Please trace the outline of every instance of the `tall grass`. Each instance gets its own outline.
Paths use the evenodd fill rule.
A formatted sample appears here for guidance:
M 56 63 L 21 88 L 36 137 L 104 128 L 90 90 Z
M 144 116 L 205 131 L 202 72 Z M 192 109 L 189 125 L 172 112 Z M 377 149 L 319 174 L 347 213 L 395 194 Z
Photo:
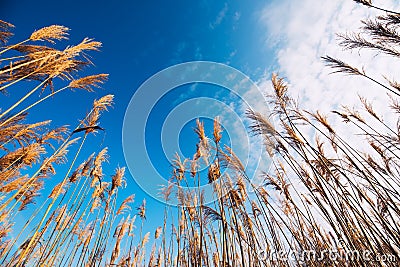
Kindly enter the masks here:
M 28 81 L 35 85 L 18 101 L 0 114 L 0 148 L 3 154 L 0 159 L 0 254 L 1 266 L 262 266 L 399 266 L 400 260 L 400 178 L 399 129 L 384 121 L 367 100 L 359 98 L 368 116 L 362 117 L 361 112 L 348 108 L 333 112 L 362 134 L 357 147 L 335 129 L 339 126 L 330 124 L 326 116 L 317 111 L 301 110 L 298 103 L 290 96 L 288 85 L 278 75 L 272 75 L 272 92 L 269 99 L 274 108 L 272 115 L 279 125 L 273 126 L 266 117 L 254 110 L 248 110 L 247 115 L 253 122 L 249 130 L 263 137 L 265 149 L 271 156 L 273 171 L 265 172 L 260 183 L 255 184 L 248 176 L 243 164 L 231 148 L 221 143 L 223 133 L 217 117 L 211 138 L 207 138 L 202 121 L 197 121 L 198 144 L 196 154 L 190 159 L 175 158 L 170 185 L 161 190 L 167 203 L 174 196 L 180 201 L 177 208 L 166 206 L 163 220 L 153 234 L 144 232 L 147 211 L 145 199 L 133 210 L 134 195 L 130 196 L 118 204 L 118 190 L 125 184 L 123 168 L 117 168 L 109 181 L 103 173 L 102 164 L 107 158 L 107 148 L 91 155 L 82 163 L 76 162 L 89 135 L 102 129 L 99 125 L 100 114 L 112 105 L 113 97 L 109 95 L 94 101 L 92 109 L 71 132 L 65 127 L 51 129 L 48 122 L 26 123 L 27 111 L 60 92 L 72 88 L 90 91 L 102 84 L 108 76 L 104 74 L 78 78 L 81 68 L 91 64 L 82 53 L 98 50 L 101 43 L 88 39 L 77 45 L 60 50 L 44 45 L 66 38 L 68 29 L 60 26 L 50 26 L 36 32 L 28 39 L 13 45 L 6 45 L 1 51 L 0 90 L 5 91 L 17 82 Z M 395 11 L 364 22 L 363 34 L 343 35 L 341 45 L 350 49 L 366 48 L 397 57 L 399 18 Z M 326 56 L 322 58 L 335 72 L 361 76 L 379 85 L 388 93 L 393 113 L 398 116 L 400 111 L 398 82 L 390 80 L 382 82 L 339 59 Z M 48 178 L 54 179 L 58 182 L 44 202 L 37 204 L 27 222 L 17 232 L 13 232 L 16 215 L 36 199 Z M 205 178 L 212 186 L 216 201 L 206 205 L 200 188 L 174 191 L 172 185 L 200 184 Z M 11 35 L 12 24 L 0 21 L 0 41 L 5 43 Z M 47 93 L 37 101 L 22 109 L 22 103 L 39 89 Z M 199 167 L 204 161 L 208 166 L 208 177 L 201 177 Z M 59 89 L 53 87 L 54 79 L 61 79 L 67 85 Z M 56 174 L 58 164 L 67 164 L 67 171 Z M 317 134 L 311 139 L 303 129 L 311 129 Z M 373 7 L 371 1 L 355 1 L 368 6 Z M 377 131 L 373 123 L 386 131 Z
M 75 266 L 79 265 L 112 264 L 120 256 L 119 248 L 122 237 L 128 235 L 133 239 L 133 230 L 134 218 L 121 218 L 132 201 L 132 197 L 122 202 L 122 206 L 118 208 L 117 203 L 118 189 L 125 184 L 124 168 L 118 168 L 108 181 L 102 170 L 102 164 L 107 158 L 107 148 L 91 155 L 82 163 L 77 162 L 88 136 L 104 129 L 99 126 L 100 115 L 113 104 L 113 95 L 106 95 L 94 101 L 91 109 L 71 131 L 68 127 L 51 128 L 50 121 L 28 123 L 28 112 L 38 105 L 69 89 L 79 89 L 91 92 L 100 87 L 107 79 L 108 74 L 98 74 L 81 77 L 82 68 L 92 65 L 85 53 L 99 50 L 102 43 L 86 38 L 81 43 L 59 50 L 53 47 L 56 41 L 67 39 L 69 28 L 56 25 L 46 27 L 34 32 L 29 38 L 16 44 L 7 44 L 8 39 L 12 36 L 13 25 L 0 20 L 0 41 L 5 45 L 1 50 L 0 89 L 1 93 L 12 93 L 12 86 L 20 82 L 25 89 L 31 84 L 31 89 L 11 106 L 0 111 L 0 148 L 2 152 L 0 160 L 0 261 L 1 266 Z M 30 218 L 18 225 L 14 224 L 19 213 L 26 208 L 30 209 Z M 35 102 L 28 103 L 28 97 L 41 90 L 41 97 Z M 52 190 L 43 190 L 48 183 L 47 179 L 54 179 L 57 183 Z M 44 193 L 49 195 L 40 203 L 35 203 L 38 196 Z M 67 164 L 64 172 L 56 173 L 59 164 Z M 114 241 L 116 248 L 109 252 Z M 122 221 L 117 225 L 118 220 Z

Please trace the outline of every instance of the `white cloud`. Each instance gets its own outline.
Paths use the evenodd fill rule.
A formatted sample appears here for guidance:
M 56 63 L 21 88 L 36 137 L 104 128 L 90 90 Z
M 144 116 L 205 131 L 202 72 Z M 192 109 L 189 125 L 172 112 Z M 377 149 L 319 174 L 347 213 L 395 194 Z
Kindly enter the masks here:
M 382 99 L 382 89 L 374 86 L 369 82 L 357 77 L 346 77 L 342 75 L 328 75 L 332 70 L 324 66 L 320 57 L 326 55 L 340 58 L 357 66 L 365 66 L 366 72 L 378 78 L 384 73 L 393 73 L 393 60 L 385 56 L 375 57 L 376 53 L 365 51 L 360 51 L 361 56 L 355 51 L 351 52 L 342 50 L 337 43 L 336 33 L 351 31 L 357 31 L 361 25 L 360 20 L 377 14 L 377 12 L 348 0 L 332 1 L 307 0 L 303 1 L 291 1 L 287 0 L 282 2 L 275 2 L 264 9 L 261 19 L 268 30 L 268 43 L 277 46 L 277 60 L 280 67 L 279 72 L 285 76 L 291 84 L 293 92 L 299 95 L 302 103 L 308 108 L 316 108 L 328 111 L 336 104 L 354 104 L 354 95 L 356 91 L 371 98 Z M 385 3 L 387 7 L 395 10 L 400 8 L 400 4 L 393 0 Z
M 347 124 L 341 123 L 341 118 L 329 112 L 338 109 L 343 105 L 361 107 L 358 94 L 373 102 L 374 109 L 385 118 L 390 125 L 395 125 L 397 118 L 390 110 L 388 106 L 389 102 L 385 89 L 361 77 L 351 76 L 346 76 L 342 74 L 330 74 L 332 70 L 325 66 L 320 57 L 328 55 L 342 60 L 360 68 L 364 66 L 367 74 L 384 83 L 383 74 L 400 82 L 400 62 L 396 59 L 367 50 L 355 51 L 345 51 L 339 46 L 336 34 L 341 33 L 358 31 L 362 24 L 360 20 L 386 14 L 357 4 L 350 0 L 325 1 L 315 0 L 306 0 L 300 1 L 284 0 L 282 1 L 273 1 L 267 5 L 263 11 L 258 14 L 260 21 L 266 28 L 265 45 L 269 48 L 273 48 L 276 52 L 276 60 L 279 67 L 276 71 L 289 82 L 290 93 L 294 98 L 299 100 L 300 108 L 312 111 L 319 110 L 329 115 L 329 121 L 341 135 L 349 139 L 351 144 L 358 144 L 360 136 L 354 136 L 354 127 L 350 132 Z M 376 0 L 373 4 L 393 10 L 400 10 L 400 2 L 395 0 L 383 1 Z M 272 90 L 268 80 L 270 73 L 259 80 L 259 86 Z M 366 147 L 360 147 L 363 151 Z
M 226 16 L 228 9 L 228 5 L 229 4 L 225 3 L 223 8 L 222 9 L 218 14 L 214 21 L 209 24 L 210 28 L 213 29 L 217 26 L 221 24 L 221 23 L 224 19 Z
M 394 119 L 388 107 L 388 100 L 385 89 L 380 87 L 361 77 L 347 76 L 340 74 L 330 74 L 332 70 L 325 66 L 321 59 L 321 56 L 329 55 L 343 60 L 359 68 L 364 66 L 367 73 L 381 81 L 384 81 L 382 74 L 388 74 L 390 78 L 400 79 L 400 73 L 392 71 L 400 67 L 399 62 L 385 55 L 378 55 L 374 52 L 368 51 L 345 51 L 339 46 L 336 34 L 355 31 L 359 31 L 361 24 L 360 20 L 384 13 L 357 4 L 350 0 L 327 1 L 313 0 L 295 1 L 286 0 L 282 1 L 274 1 L 266 6 L 259 16 L 261 23 L 265 26 L 267 34 L 265 46 L 276 48 L 276 60 L 279 66 L 278 73 L 290 83 L 290 92 L 293 97 L 299 100 L 301 108 L 314 111 L 318 110 L 327 113 L 335 109 L 340 109 L 340 105 L 360 106 L 357 94 L 365 97 L 372 101 L 377 112 L 382 113 L 386 119 Z M 400 3 L 394 0 L 386 1 L 375 1 L 375 5 L 381 5 L 389 9 L 400 10 Z M 329 116 L 333 125 L 340 125 L 340 119 L 336 116 Z

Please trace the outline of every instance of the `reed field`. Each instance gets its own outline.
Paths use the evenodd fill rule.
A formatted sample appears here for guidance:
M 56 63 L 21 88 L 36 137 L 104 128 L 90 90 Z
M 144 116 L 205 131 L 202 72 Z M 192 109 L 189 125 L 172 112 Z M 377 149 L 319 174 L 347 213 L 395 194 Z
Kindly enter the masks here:
M 255 110 L 248 110 L 246 114 L 253 123 L 248 131 L 263 138 L 263 147 L 272 159 L 272 168 L 264 172 L 261 183 L 255 184 L 249 177 L 241 160 L 231 148 L 222 143 L 223 131 L 216 117 L 212 136 L 207 136 L 202 121 L 198 120 L 195 131 L 198 137 L 197 150 L 192 158 L 183 159 L 176 155 L 171 172 L 170 185 L 160 189 L 163 199 L 179 198 L 179 207 L 166 206 L 158 227 L 147 233 L 143 227 L 151 213 L 147 208 L 145 199 L 134 199 L 134 194 L 122 200 L 118 193 L 127 183 L 124 167 L 116 167 L 114 173 L 104 173 L 102 166 L 106 161 L 115 164 L 105 148 L 87 155 L 82 155 L 89 136 L 105 131 L 100 125 L 101 115 L 114 105 L 112 94 L 95 99 L 78 124 L 67 127 L 53 128 L 48 120 L 32 122 L 28 115 L 44 101 L 52 101 L 62 91 L 81 90 L 89 92 L 97 90 L 107 81 L 108 74 L 81 75 L 83 70 L 90 69 L 92 62 L 89 56 L 101 49 L 101 43 L 87 38 L 62 50 L 56 48 L 57 42 L 68 39 L 69 29 L 63 26 L 53 25 L 37 30 L 21 42 L 21 36 L 13 36 L 13 25 L 0 19 L 0 99 L 13 92 L 16 84 L 23 84 L 24 95 L 10 106 L 0 105 L 0 266 L 241 266 L 400 266 L 400 82 L 387 78 L 381 82 L 381 76 L 327 55 L 321 58 L 339 80 L 341 75 L 357 76 L 379 85 L 392 112 L 391 121 L 384 120 L 368 99 L 359 96 L 363 111 L 344 106 L 332 112 L 342 120 L 342 125 L 331 125 L 326 115 L 316 110 L 303 110 L 300 103 L 291 97 L 289 84 L 277 74 L 272 74 L 268 98 L 272 117 L 266 117 Z M 400 57 L 400 14 L 389 10 L 381 10 L 381 16 L 363 21 L 361 32 L 341 34 L 338 49 L 373 50 L 380 56 Z M 172 185 L 200 184 L 206 178 L 213 186 L 215 201 L 209 204 L 204 203 L 203 192 L 198 188 L 188 191 L 174 191 Z M 345 125 L 357 139 L 357 143 L 338 133 L 337 128 Z M 26 221 L 16 223 L 16 217 L 26 209 L 31 211 Z M 207 165 L 207 177 L 201 177 L 199 169 L 200 164 Z M 358 1 L 367 8 L 375 8 L 369 0 Z M 35 94 L 41 97 L 27 104 L 28 97 Z M 49 181 L 57 181 L 53 188 L 48 188 Z M 397 75 L 397 69 L 385 76 Z M 83 156 L 87 159 L 82 163 L 77 160 Z

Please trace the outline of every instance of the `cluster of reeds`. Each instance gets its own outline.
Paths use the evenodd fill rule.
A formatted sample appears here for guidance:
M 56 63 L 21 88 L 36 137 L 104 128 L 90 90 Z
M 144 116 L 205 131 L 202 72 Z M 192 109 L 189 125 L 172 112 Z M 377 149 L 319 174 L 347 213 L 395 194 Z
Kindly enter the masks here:
M 15 44 L 6 43 L 12 35 L 13 25 L 0 20 L 0 41 L 3 46 L 0 50 L 0 91 L 12 93 L 15 84 L 28 89 L 27 93 L 9 107 L 0 111 L 0 266 L 77 266 L 116 265 L 122 261 L 128 264 L 135 265 L 144 258 L 142 250 L 149 236 L 144 234 L 137 246 L 133 246 L 133 233 L 135 216 L 124 216 L 133 200 L 133 196 L 128 197 L 119 205 L 117 198 L 119 188 L 125 185 L 124 168 L 117 168 L 109 183 L 102 169 L 102 165 L 107 159 L 107 148 L 91 155 L 81 165 L 77 162 L 88 135 L 104 129 L 99 126 L 100 115 L 113 104 L 113 95 L 106 95 L 94 101 L 91 109 L 75 128 L 70 130 L 66 127 L 52 128 L 49 121 L 29 122 L 28 112 L 39 104 L 68 89 L 79 89 L 91 92 L 107 80 L 107 74 L 98 74 L 81 77 L 81 72 L 83 68 L 92 64 L 86 53 L 99 50 L 102 43 L 86 38 L 81 43 L 59 50 L 53 46 L 56 41 L 67 39 L 69 28 L 55 25 L 36 30 L 28 39 Z M 41 91 L 39 100 L 32 102 L 27 99 L 37 91 Z M 138 214 L 144 221 L 145 207 L 143 203 Z M 50 178 L 56 184 L 52 190 L 48 187 Z M 129 249 L 125 250 L 126 244 L 121 243 L 122 239 L 130 244 Z M 65 168 L 60 168 L 59 164 L 66 164 Z M 134 255 L 130 258 L 121 256 Z M 27 218 L 23 221 L 16 218 Z
M 50 26 L 36 32 L 28 39 L 17 44 L 4 46 L 1 51 L 0 88 L 3 92 L 22 80 L 38 84 L 22 98 L 0 115 L 0 242 L 0 254 L 1 266 L 262 266 L 400 266 L 400 153 L 400 132 L 398 124 L 384 121 L 367 100 L 360 98 L 366 114 L 346 107 L 334 113 L 363 135 L 356 146 L 338 132 L 323 114 L 300 109 L 299 104 L 290 97 L 286 82 L 276 75 L 272 76 L 273 93 L 269 97 L 274 108 L 270 118 L 250 109 L 246 115 L 253 121 L 250 131 L 263 137 L 264 147 L 271 157 L 272 171 L 265 172 L 261 182 L 256 183 L 248 177 L 246 168 L 231 148 L 222 144 L 222 129 L 216 117 L 211 138 L 207 138 L 203 123 L 198 120 L 196 131 L 199 140 L 193 158 L 183 160 L 176 155 L 170 182 L 161 192 L 166 202 L 178 197 L 179 207 L 165 206 L 164 219 L 152 235 L 143 232 L 146 218 L 146 201 L 131 212 L 132 195 L 118 205 L 118 189 L 124 185 L 124 168 L 117 168 L 109 183 L 102 172 L 102 164 L 107 158 L 107 149 L 91 155 L 81 165 L 76 163 L 87 136 L 102 129 L 99 125 L 99 115 L 112 104 L 112 95 L 94 101 L 93 107 L 77 127 L 70 132 L 65 127 L 48 130 L 49 122 L 26 123 L 27 111 L 41 102 L 69 88 L 77 88 L 89 91 L 103 83 L 107 76 L 103 74 L 77 78 L 82 67 L 90 64 L 83 52 L 99 49 L 100 44 L 90 39 L 61 51 L 42 44 L 66 38 L 67 28 L 59 26 Z M 398 57 L 400 16 L 392 11 L 373 20 L 364 21 L 363 34 L 343 35 L 341 45 L 350 49 L 366 48 Z M 395 118 L 400 112 L 400 105 L 397 99 L 400 93 L 399 83 L 393 80 L 381 81 L 338 59 L 327 56 L 322 59 L 336 72 L 361 76 L 381 86 L 389 95 Z M 35 207 L 26 223 L 16 230 L 14 224 L 17 215 L 38 197 L 46 179 L 52 176 L 58 182 L 46 199 Z M 11 35 L 12 24 L 0 21 L 0 41 L 5 43 Z M 206 182 L 211 186 L 215 201 L 207 204 L 200 186 Z M 40 88 L 46 95 L 22 109 L 23 102 Z M 60 79 L 69 84 L 60 89 L 54 88 L 53 79 Z M 55 174 L 59 164 L 67 164 L 67 171 Z M 134 235 L 136 218 L 141 221 L 138 236 Z M 208 165 L 206 176 L 199 168 L 204 164 Z M 371 1 L 355 1 L 373 8 Z M 305 134 L 305 130 L 315 132 L 315 139 Z M 271 120 L 279 122 L 272 126 Z M 76 147 L 73 155 L 68 154 Z
M 286 82 L 276 75 L 272 75 L 273 93 L 269 97 L 274 110 L 269 118 L 250 109 L 247 115 L 253 122 L 250 131 L 263 137 L 266 150 L 271 156 L 273 171 L 265 173 L 261 184 L 250 180 L 242 163 L 230 148 L 220 144 L 222 130 L 217 119 L 214 123 L 214 131 L 211 139 L 206 138 L 203 123 L 198 121 L 196 131 L 199 138 L 196 154 L 190 159 L 181 160 L 177 155 L 175 162 L 172 182 L 183 187 L 194 179 L 200 185 L 203 178 L 198 171 L 199 162 L 203 161 L 209 166 L 207 180 L 213 187 L 216 201 L 206 205 L 200 187 L 188 191 L 180 189 L 173 193 L 172 187 L 164 188 L 163 193 L 167 202 L 174 193 L 179 198 L 178 219 L 173 224 L 171 233 L 172 239 L 164 248 L 164 266 L 377 266 L 400 266 L 400 156 L 399 151 L 400 137 L 398 124 L 400 87 L 398 81 L 386 80 L 387 84 L 338 59 L 326 56 L 322 59 L 336 72 L 364 77 L 377 84 L 387 91 L 394 121 L 390 122 L 384 121 L 379 114 L 365 98 L 359 97 L 367 115 L 363 117 L 362 112 L 347 107 L 333 112 L 362 136 L 357 144 L 349 142 L 346 136 L 340 135 L 324 114 L 300 109 L 298 103 L 290 97 Z M 351 49 L 367 48 L 399 58 L 398 46 L 400 42 L 400 16 L 393 11 L 372 20 L 363 21 L 362 34 L 341 35 L 341 46 Z M 371 1 L 356 1 L 372 7 Z M 309 137 L 310 130 L 315 133 L 315 138 Z M 271 120 L 279 122 L 275 126 L 271 124 Z M 216 158 L 209 157 L 216 154 Z

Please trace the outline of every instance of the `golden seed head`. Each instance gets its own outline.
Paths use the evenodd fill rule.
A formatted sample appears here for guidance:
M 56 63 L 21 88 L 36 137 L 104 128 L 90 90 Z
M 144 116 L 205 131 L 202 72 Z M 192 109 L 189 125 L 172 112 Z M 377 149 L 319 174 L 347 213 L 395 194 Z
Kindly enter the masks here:
M 57 40 L 68 39 L 67 37 L 69 29 L 69 28 L 63 26 L 57 25 L 50 25 L 52 26 L 45 27 L 33 32 L 29 39 L 33 41 L 47 41 L 51 43 L 55 43 L 54 40 Z
M 95 91 L 92 89 L 94 88 L 100 88 L 100 84 L 102 84 L 107 80 L 108 76 L 108 74 L 99 74 L 95 75 L 92 75 L 88 76 L 75 80 L 71 81 L 69 85 L 70 88 L 82 89 L 91 92 Z

